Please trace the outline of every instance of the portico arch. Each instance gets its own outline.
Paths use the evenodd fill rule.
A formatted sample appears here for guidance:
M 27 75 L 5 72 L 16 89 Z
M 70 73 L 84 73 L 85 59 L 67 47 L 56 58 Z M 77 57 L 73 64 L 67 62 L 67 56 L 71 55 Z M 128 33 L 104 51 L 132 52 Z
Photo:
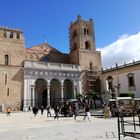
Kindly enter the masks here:
M 73 87 L 73 82 L 71 80 L 67 79 L 64 81 L 64 98 L 69 99 L 74 98 Z
M 53 107 L 58 104 L 61 98 L 61 87 L 60 89 L 61 85 L 61 84 L 59 80 L 57 79 L 52 79 L 50 83 L 50 105 Z
M 47 84 L 46 80 L 42 79 L 37 79 L 35 83 L 35 105 L 39 107 L 42 106 L 46 107 L 47 105 L 47 93 L 48 95 L 47 90 Z

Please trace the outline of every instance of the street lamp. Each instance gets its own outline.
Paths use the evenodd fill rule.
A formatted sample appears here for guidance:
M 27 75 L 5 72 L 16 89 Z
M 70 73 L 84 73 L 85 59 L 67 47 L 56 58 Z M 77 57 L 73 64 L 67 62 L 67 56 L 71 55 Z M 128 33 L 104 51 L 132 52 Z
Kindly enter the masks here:
M 117 90 L 118 95 L 119 97 L 121 85 L 120 82 L 117 86 L 114 86 Z

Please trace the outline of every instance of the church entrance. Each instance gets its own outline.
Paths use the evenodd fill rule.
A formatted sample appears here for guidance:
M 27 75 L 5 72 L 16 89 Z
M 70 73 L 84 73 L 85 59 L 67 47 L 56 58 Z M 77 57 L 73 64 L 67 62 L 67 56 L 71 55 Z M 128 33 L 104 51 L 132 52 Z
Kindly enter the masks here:
M 71 80 L 67 79 L 64 81 L 64 98 L 66 99 L 70 99 L 74 98 L 73 88 L 73 84 Z
M 59 81 L 56 79 L 52 79 L 50 85 L 50 103 L 51 107 L 53 107 L 58 104 L 59 104 L 59 102 L 61 98 L 61 92 L 60 85 L 61 87 L 60 81 Z
M 58 79 L 52 79 L 50 82 L 50 87 L 48 87 L 48 85 L 46 81 L 47 80 L 41 79 L 37 79 L 35 83 L 35 94 L 34 98 L 31 98 L 34 100 L 35 104 L 35 106 L 41 107 L 42 105 L 45 109 L 49 103 L 51 107 L 55 107 L 54 106 L 59 104 L 62 98 L 63 97 L 65 101 L 65 99 L 70 99 L 74 98 L 74 94 L 73 83 L 71 80 L 67 79 L 64 82 L 62 86 L 61 83 Z M 63 94 L 63 96 L 62 95 L 60 94 Z M 48 93 L 49 91 L 49 95 Z
M 47 89 L 45 89 L 42 94 L 42 105 L 45 109 L 47 106 Z
M 35 105 L 39 107 L 43 106 L 45 109 L 47 105 L 47 82 L 43 79 L 37 79 L 35 83 Z

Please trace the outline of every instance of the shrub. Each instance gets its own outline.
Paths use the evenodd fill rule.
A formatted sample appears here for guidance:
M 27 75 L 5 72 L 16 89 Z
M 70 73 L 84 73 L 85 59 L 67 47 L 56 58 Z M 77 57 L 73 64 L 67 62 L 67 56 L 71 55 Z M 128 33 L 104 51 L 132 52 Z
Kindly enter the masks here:
M 122 97 L 130 97 L 134 98 L 135 95 L 133 93 L 127 92 L 129 93 L 120 93 L 119 96 Z

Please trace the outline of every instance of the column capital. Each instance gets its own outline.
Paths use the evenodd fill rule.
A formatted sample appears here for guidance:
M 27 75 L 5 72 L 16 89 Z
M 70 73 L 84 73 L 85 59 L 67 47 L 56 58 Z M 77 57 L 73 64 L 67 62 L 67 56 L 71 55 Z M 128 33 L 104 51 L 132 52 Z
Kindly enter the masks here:
M 31 88 L 35 88 L 35 85 L 31 85 Z
M 46 85 L 47 89 L 51 88 L 50 87 L 50 85 Z
M 73 86 L 77 86 L 77 81 L 73 81 Z
M 50 85 L 51 80 L 49 79 L 47 79 L 47 85 Z

